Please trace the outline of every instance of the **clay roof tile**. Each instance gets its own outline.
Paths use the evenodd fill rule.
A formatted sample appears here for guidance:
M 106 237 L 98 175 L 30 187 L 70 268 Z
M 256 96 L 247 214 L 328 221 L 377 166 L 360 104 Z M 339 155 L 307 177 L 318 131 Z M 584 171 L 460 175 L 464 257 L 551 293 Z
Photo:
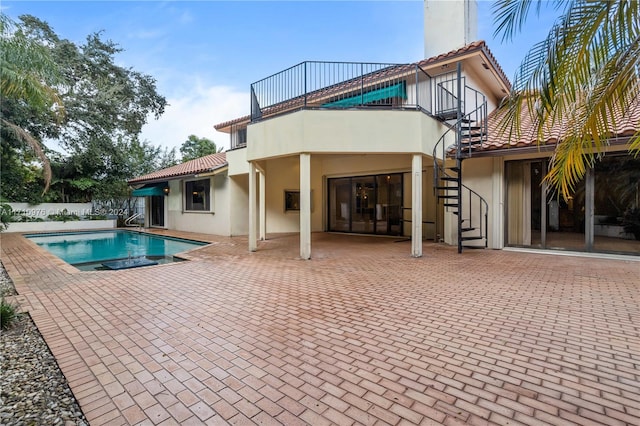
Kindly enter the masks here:
M 144 183 L 148 181 L 155 181 L 163 179 L 170 179 L 182 176 L 187 176 L 212 171 L 227 165 L 226 157 L 226 153 L 222 152 L 201 157 L 170 167 L 150 173 L 146 175 L 130 179 L 127 183 L 132 184 Z

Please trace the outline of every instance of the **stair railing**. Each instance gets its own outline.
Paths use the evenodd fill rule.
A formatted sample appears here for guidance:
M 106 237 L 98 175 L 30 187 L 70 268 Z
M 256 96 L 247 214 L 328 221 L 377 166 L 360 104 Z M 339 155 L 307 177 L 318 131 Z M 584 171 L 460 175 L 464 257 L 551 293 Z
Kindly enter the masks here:
M 488 247 L 488 204 L 482 196 L 462 182 L 462 160 L 471 157 L 474 148 L 486 140 L 487 132 L 487 104 L 486 99 L 482 93 L 464 84 L 463 78 L 458 77 L 457 81 L 459 85 L 457 91 L 458 112 L 455 118 L 448 116 L 440 117 L 441 121 L 448 127 L 435 144 L 432 154 L 434 163 L 434 194 L 439 202 L 443 200 L 444 211 L 451 211 L 458 216 L 458 251 L 462 252 L 462 244 L 464 240 L 477 239 L 484 239 L 484 247 Z M 475 106 L 469 113 L 461 110 L 464 104 Z M 479 235 L 464 237 L 462 233 L 476 231 Z M 456 164 L 447 168 L 447 159 L 456 160 Z M 436 215 L 436 231 L 438 224 L 438 215 Z M 453 137 L 453 144 L 447 144 Z M 457 75 L 460 76 L 460 68 Z
M 143 216 L 143 213 L 139 213 L 139 212 L 132 215 L 126 219 L 124 223 L 126 227 L 137 227 L 139 231 L 142 227 L 142 224 L 138 223 L 134 223 L 132 222 L 142 216 Z

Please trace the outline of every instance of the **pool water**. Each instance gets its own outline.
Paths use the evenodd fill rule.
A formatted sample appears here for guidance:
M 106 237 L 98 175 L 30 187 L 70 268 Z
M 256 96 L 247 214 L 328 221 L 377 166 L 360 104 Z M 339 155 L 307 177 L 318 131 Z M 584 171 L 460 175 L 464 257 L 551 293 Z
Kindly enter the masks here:
M 111 231 L 101 231 L 24 235 L 29 239 L 66 262 L 82 270 L 88 270 L 103 269 L 101 263 L 114 260 L 136 258 L 144 256 L 159 263 L 165 263 L 175 261 L 173 255 L 208 244 L 207 243 L 173 238 L 123 230 L 115 230 Z

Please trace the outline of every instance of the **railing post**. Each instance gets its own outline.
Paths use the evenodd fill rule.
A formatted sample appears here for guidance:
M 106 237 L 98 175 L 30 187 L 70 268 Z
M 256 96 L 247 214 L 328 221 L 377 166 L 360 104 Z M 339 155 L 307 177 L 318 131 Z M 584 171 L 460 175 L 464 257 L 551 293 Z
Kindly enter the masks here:
M 419 82 L 418 65 L 415 65 L 415 81 L 416 93 L 415 95 L 416 109 L 420 109 L 419 96 Z
M 458 176 L 457 183 L 458 188 L 457 195 L 458 212 L 457 219 L 457 223 L 458 227 L 457 231 L 458 237 L 458 253 L 462 253 L 462 219 L 463 214 L 462 203 L 462 169 L 461 146 L 461 137 L 462 103 L 461 70 L 461 62 L 457 62 L 457 113 L 456 136 L 456 151 L 457 155 L 456 162 Z
M 363 66 L 365 64 L 361 63 L 360 64 L 360 80 L 361 84 L 360 91 L 360 106 L 364 105 L 363 104 L 363 100 L 364 82 L 363 77 L 364 73 Z
M 307 103 L 307 61 L 305 61 L 304 64 L 304 106 L 306 109 Z

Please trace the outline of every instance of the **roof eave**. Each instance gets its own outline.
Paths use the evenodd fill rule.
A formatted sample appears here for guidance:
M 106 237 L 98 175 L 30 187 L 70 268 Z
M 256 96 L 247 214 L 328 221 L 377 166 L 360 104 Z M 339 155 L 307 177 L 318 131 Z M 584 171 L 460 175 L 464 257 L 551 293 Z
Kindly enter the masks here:
M 224 169 L 228 168 L 228 163 L 223 163 L 225 164 L 220 164 L 213 167 L 201 170 L 196 172 L 192 172 L 161 177 L 147 179 L 141 180 L 129 180 L 126 182 L 130 185 L 136 185 L 143 184 L 156 183 L 165 181 L 176 180 L 191 177 L 199 177 L 207 175 L 212 175 L 217 174 L 224 171 L 218 169 Z
M 250 120 L 250 116 L 248 115 L 233 120 L 217 124 L 213 126 L 215 130 L 220 132 L 227 133 L 231 133 L 233 125 L 244 124 L 249 124 Z
M 539 153 L 546 153 L 554 151 L 556 149 L 557 143 L 553 142 L 548 142 L 544 144 L 534 143 L 530 145 L 522 146 L 511 146 L 509 145 L 497 148 L 474 151 L 472 158 L 481 157 L 501 157 L 513 155 Z M 617 136 L 606 139 L 610 147 L 619 148 L 628 144 L 632 136 L 624 135 L 626 136 Z

